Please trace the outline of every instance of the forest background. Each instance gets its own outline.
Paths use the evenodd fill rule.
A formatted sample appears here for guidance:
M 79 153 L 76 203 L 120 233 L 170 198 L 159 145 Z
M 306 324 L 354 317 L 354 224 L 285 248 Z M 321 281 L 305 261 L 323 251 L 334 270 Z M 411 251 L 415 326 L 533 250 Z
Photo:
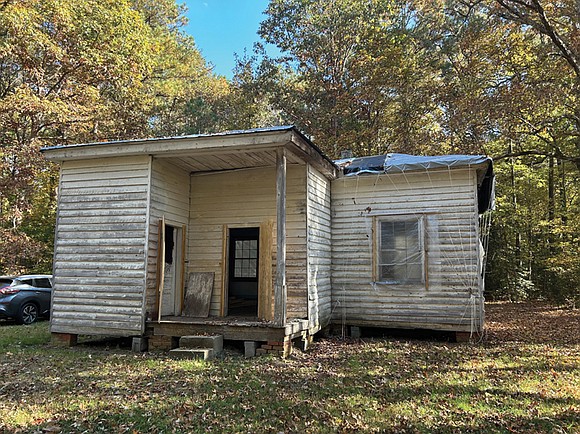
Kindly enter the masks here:
M 497 178 L 497 208 L 493 213 L 486 281 L 488 299 L 545 299 L 559 303 L 580 304 L 580 3 L 576 0 L 271 0 L 259 31 L 262 41 L 278 46 L 280 55 L 270 58 L 260 44 L 239 56 L 232 80 L 214 74 L 191 38 L 183 30 L 185 9 L 171 0 L 0 0 L 0 273 L 47 272 L 51 270 L 58 177 L 58 168 L 44 160 L 38 149 L 44 146 L 211 132 L 291 124 L 308 134 L 327 155 L 336 158 L 346 149 L 358 156 L 396 152 L 416 154 L 487 154 L 494 159 Z

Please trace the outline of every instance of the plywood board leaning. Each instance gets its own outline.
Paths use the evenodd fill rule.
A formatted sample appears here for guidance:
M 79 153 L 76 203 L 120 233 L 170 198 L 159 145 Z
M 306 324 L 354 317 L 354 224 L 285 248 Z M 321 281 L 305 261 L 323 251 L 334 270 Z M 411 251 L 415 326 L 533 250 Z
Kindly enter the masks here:
M 191 272 L 189 275 L 185 293 L 183 316 L 200 317 L 208 317 L 209 313 L 215 273 L 211 272 Z

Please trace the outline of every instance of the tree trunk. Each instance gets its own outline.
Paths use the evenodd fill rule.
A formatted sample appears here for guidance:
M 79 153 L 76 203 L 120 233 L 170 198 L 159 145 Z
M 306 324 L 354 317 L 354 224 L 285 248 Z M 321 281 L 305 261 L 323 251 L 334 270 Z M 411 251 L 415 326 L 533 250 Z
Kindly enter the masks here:
M 558 159 L 558 165 L 560 178 L 559 187 L 560 209 L 560 215 L 562 220 L 562 224 L 566 226 L 567 220 L 567 198 L 566 175 L 566 166 L 564 161 Z
M 513 215 L 515 219 L 518 219 L 518 206 L 516 190 L 514 160 L 512 156 L 510 159 L 510 180 L 512 192 L 512 197 Z M 522 268 L 521 241 L 521 228 L 518 222 L 515 226 L 515 246 L 516 262 L 519 270 L 523 269 Z M 513 147 L 511 141 L 509 147 L 509 153 L 512 154 L 513 152 Z
M 555 215 L 555 171 L 554 156 L 549 156 L 548 179 L 548 230 L 549 228 L 548 237 L 549 254 L 552 258 L 554 254 L 553 223 L 554 225 Z

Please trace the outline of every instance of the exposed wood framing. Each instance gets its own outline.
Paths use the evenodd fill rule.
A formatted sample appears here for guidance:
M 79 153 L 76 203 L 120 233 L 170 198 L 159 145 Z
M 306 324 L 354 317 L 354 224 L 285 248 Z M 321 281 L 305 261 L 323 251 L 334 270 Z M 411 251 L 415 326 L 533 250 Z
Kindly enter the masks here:
M 290 141 L 286 144 L 286 148 L 291 152 L 320 170 L 322 173 L 331 179 L 336 179 L 338 174 L 337 171 L 336 166 L 327 159 L 314 148 L 306 143 L 296 134 L 295 134 Z
M 197 334 L 220 334 L 224 336 L 224 339 L 233 340 L 252 340 L 256 341 L 273 340 L 283 341 L 286 337 L 291 339 L 302 336 L 304 332 L 308 329 L 308 321 L 304 320 L 299 320 L 289 321 L 282 327 L 273 326 L 267 323 L 253 322 L 234 322 L 221 320 L 182 318 L 175 317 L 169 320 L 165 319 L 160 323 L 155 322 L 149 325 L 154 335 L 159 336 L 181 336 Z

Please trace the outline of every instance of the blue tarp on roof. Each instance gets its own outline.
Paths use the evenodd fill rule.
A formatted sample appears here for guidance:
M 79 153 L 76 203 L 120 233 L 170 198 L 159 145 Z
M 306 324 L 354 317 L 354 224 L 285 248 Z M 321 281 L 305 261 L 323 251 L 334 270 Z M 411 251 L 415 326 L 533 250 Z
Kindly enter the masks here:
M 342 167 L 346 176 L 364 173 L 398 173 L 421 170 L 460 167 L 470 167 L 482 165 L 486 163 L 492 163 L 489 157 L 474 155 L 417 156 L 395 153 L 390 153 L 384 155 L 356 158 L 345 160 L 340 160 L 335 163 Z
M 492 161 L 489 157 L 477 155 L 454 155 L 432 156 L 418 156 L 395 153 L 391 153 L 383 155 L 346 159 L 335 161 L 335 164 L 342 168 L 345 176 L 354 176 L 368 174 L 391 174 L 407 172 L 468 167 L 476 168 L 478 173 L 478 204 L 479 212 L 482 213 L 489 209 L 493 209 L 495 205 L 494 200 L 495 180 Z

